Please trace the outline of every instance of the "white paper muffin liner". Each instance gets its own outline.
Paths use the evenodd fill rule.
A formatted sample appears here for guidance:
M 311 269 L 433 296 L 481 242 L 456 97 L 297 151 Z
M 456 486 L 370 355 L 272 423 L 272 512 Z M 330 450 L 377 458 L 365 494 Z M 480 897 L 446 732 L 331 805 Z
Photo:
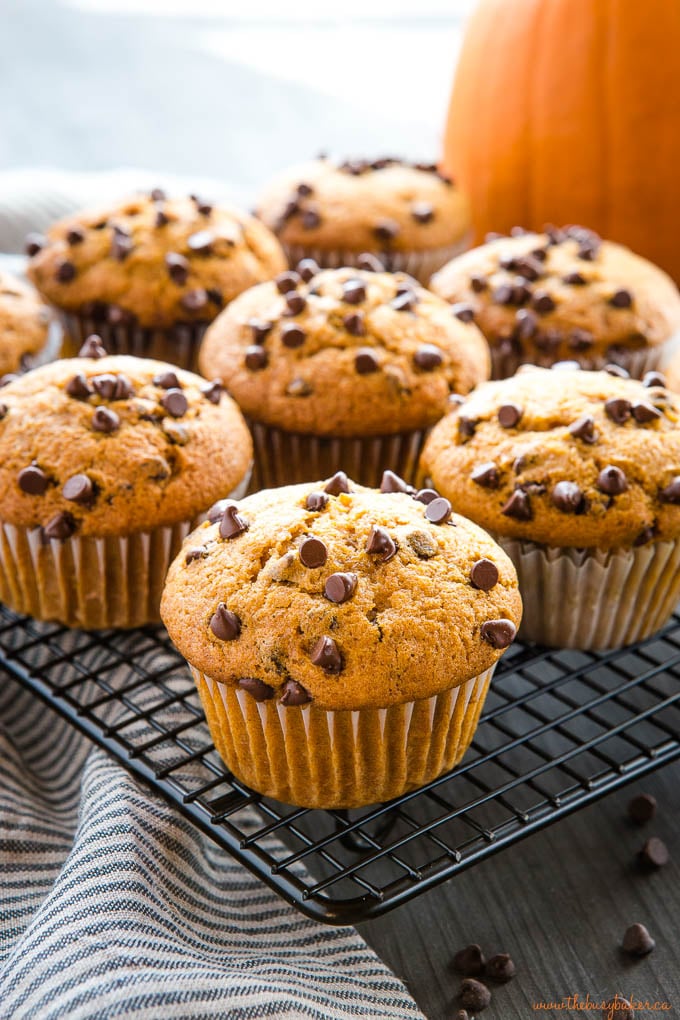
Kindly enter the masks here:
M 641 640 L 653 634 L 666 623 L 680 600 L 680 541 L 657 541 L 636 548 L 612 550 L 560 548 L 494 535 L 495 539 L 511 558 L 517 571 L 524 609 L 519 639 L 551 647 L 597 650 L 615 649 Z
M 295 267 L 303 258 L 313 258 L 321 268 L 337 268 L 346 266 L 355 267 L 361 254 L 370 253 L 379 259 L 389 272 L 405 272 L 426 286 L 434 273 L 452 259 L 471 247 L 473 234 L 469 232 L 454 244 L 420 251 L 389 251 L 373 249 L 363 249 L 359 251 L 352 251 L 336 249 L 332 250 L 317 248 L 313 246 L 291 245 L 282 244 L 290 266 Z
M 87 337 L 93 334 L 100 336 L 108 353 L 114 355 L 123 354 L 163 361 L 191 371 L 198 372 L 198 353 L 201 341 L 210 323 L 179 324 L 168 330 L 144 328 L 130 324 L 112 325 L 99 319 L 59 312 L 65 330 L 64 345 L 64 356 L 75 357 Z
M 304 807 L 347 808 L 383 802 L 429 782 L 459 763 L 472 741 L 495 666 L 458 686 L 432 697 L 383 708 L 364 708 L 359 710 L 328 711 L 309 705 L 284 707 L 277 699 L 259 702 L 242 689 L 216 682 L 190 665 L 217 750 L 232 773 L 247 786 L 274 799 Z
M 418 462 L 427 434 L 426 429 L 375 437 L 325 437 L 290 432 L 247 419 L 253 439 L 255 459 L 251 491 L 330 477 L 338 470 L 343 470 L 357 483 L 373 487 L 379 487 L 383 471 L 388 467 L 410 484 L 415 476 Z

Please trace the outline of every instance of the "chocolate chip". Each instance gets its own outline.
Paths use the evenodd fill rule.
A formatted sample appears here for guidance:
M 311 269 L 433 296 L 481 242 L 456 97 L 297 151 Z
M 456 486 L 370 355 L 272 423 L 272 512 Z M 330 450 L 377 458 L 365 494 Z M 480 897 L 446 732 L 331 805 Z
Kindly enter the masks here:
M 131 382 L 126 376 L 119 374 L 116 378 L 116 382 L 112 400 L 119 400 L 127 399 L 135 394 Z
M 640 402 L 632 405 L 632 414 L 636 421 L 642 424 L 646 424 L 659 418 L 664 417 L 662 413 L 656 406 Z
M 665 377 L 660 372 L 650 371 L 645 374 L 642 381 L 642 385 L 648 388 L 653 387 L 658 387 L 665 388 L 667 384 Z
M 459 998 L 463 1006 L 469 1009 L 474 1013 L 482 1011 L 489 1006 L 491 999 L 491 993 L 485 984 L 473 978 L 466 978 L 462 980 Z
M 562 277 L 562 283 L 573 286 L 581 286 L 586 285 L 587 281 L 579 271 L 573 271 Z
M 320 271 L 320 267 L 313 258 L 305 258 L 300 261 L 296 267 L 296 271 L 304 282 L 310 282 Z
M 219 530 L 220 537 L 226 540 L 234 538 L 247 530 L 249 526 L 248 521 L 238 513 L 238 507 L 232 503 L 225 507 L 221 520 Z
M 423 201 L 413 202 L 410 212 L 413 218 L 417 223 L 426 224 L 432 221 L 434 217 L 434 210 L 431 204 Z
M 208 550 L 204 547 L 197 547 L 187 551 L 185 555 L 185 564 L 189 564 L 197 560 L 207 558 L 208 554 Z
M 253 345 L 247 347 L 245 351 L 245 364 L 248 369 L 252 371 L 257 371 L 265 368 L 268 362 L 268 356 L 265 350 L 261 346 Z
M 200 392 L 209 402 L 215 405 L 219 404 L 224 391 L 222 383 L 220 379 L 215 379 L 205 385 L 201 386 Z
M 531 304 L 535 311 L 542 315 L 547 314 L 555 310 L 556 304 L 551 295 L 547 291 L 538 290 L 534 292 L 531 300 Z
M 413 488 L 407 484 L 404 480 L 393 471 L 386 469 L 383 473 L 380 488 L 380 493 L 413 493 Z
M 176 388 L 172 388 L 167 390 L 161 398 L 160 403 L 171 416 L 177 418 L 182 417 L 188 409 L 188 401 L 181 389 Z
M 642 865 L 648 868 L 659 868 L 664 866 L 670 861 L 670 855 L 666 845 L 659 837 L 651 837 L 644 844 L 638 855 L 639 860 Z
M 656 799 L 651 795 L 647 794 L 641 794 L 636 796 L 629 801 L 627 809 L 629 818 L 638 825 L 644 824 L 656 817 L 657 805 Z
M 381 260 L 376 256 L 371 253 L 362 253 L 357 256 L 356 262 L 357 268 L 367 271 L 376 273 L 383 272 L 385 268 Z
M 296 291 L 289 291 L 285 296 L 286 309 L 284 310 L 283 314 L 287 316 L 294 316 L 299 314 L 305 309 L 307 302 L 305 297 Z
M 304 566 L 310 569 L 314 569 L 322 567 L 326 563 L 327 557 L 327 550 L 325 544 L 320 540 L 313 537 L 309 537 L 304 540 L 300 546 L 299 551 L 300 560 Z
M 474 563 L 470 573 L 470 578 L 473 586 L 478 589 L 485 591 L 489 591 L 497 584 L 499 577 L 499 570 L 494 562 L 486 558 L 482 558 Z
M 485 976 L 495 982 L 500 983 L 505 983 L 511 980 L 516 974 L 516 968 L 514 963 L 508 953 L 499 953 L 490 958 L 487 962 L 485 970 Z
M 307 209 L 303 211 L 301 218 L 301 224 L 304 230 L 313 230 L 320 226 L 321 222 L 321 217 L 318 211 L 314 209 Z
M 472 472 L 470 477 L 473 482 L 485 488 L 494 489 L 498 488 L 499 482 L 499 473 L 497 465 L 493 462 L 486 462 L 475 467 Z
M 155 202 L 161 201 L 165 201 L 167 197 L 166 192 L 162 189 L 157 187 L 151 190 L 150 195 L 151 200 Z
M 604 405 L 605 412 L 610 419 L 617 424 L 622 424 L 626 422 L 631 415 L 632 411 L 632 406 L 630 402 L 623 398 L 613 398 L 606 401 Z
M 354 360 L 357 373 L 362 374 L 369 374 L 378 371 L 380 367 L 380 363 L 378 358 L 374 351 L 370 348 L 360 348 L 356 351 Z
M 8 408 L 6 404 L 0 402 L 0 421 L 2 421 L 6 416 L 8 412 Z
M 203 201 L 198 196 L 194 195 L 189 195 L 190 199 L 195 203 L 197 210 L 201 215 L 208 216 L 211 214 L 213 208 L 211 204 Z
M 520 521 L 527 521 L 531 520 L 533 516 L 529 497 L 522 489 L 516 489 L 502 508 L 501 512 L 505 515 Z
M 100 406 L 95 409 L 92 419 L 92 428 L 105 434 L 109 434 L 117 430 L 121 424 L 119 416 L 112 410 L 106 407 Z
M 167 390 L 168 389 L 181 389 L 179 381 L 175 372 L 171 370 L 167 370 L 157 375 L 153 378 L 153 384 Z
M 399 312 L 409 312 L 414 310 L 417 300 L 416 294 L 409 288 L 403 288 L 390 303 L 390 307 Z
M 215 237 L 212 231 L 208 230 L 201 230 L 190 235 L 187 240 L 187 245 L 190 251 L 196 254 L 207 255 L 211 253 Z
M 512 428 L 516 426 L 522 417 L 523 409 L 514 404 L 507 404 L 500 407 L 498 411 L 498 418 L 499 422 L 503 428 Z
M 286 707 L 300 706 L 308 703 L 312 701 L 312 697 L 304 687 L 295 680 L 287 680 L 283 687 L 283 693 L 279 702 Z
M 197 311 L 204 307 L 208 300 L 207 292 L 201 288 L 196 288 L 186 292 L 180 299 L 180 303 L 185 310 L 192 312 Z
M 569 345 L 571 349 L 579 352 L 583 352 L 589 349 L 594 343 L 594 336 L 590 331 L 580 328 L 576 328 L 571 331 L 569 335 Z
M 337 604 L 341 604 L 349 600 L 354 593 L 357 583 L 357 575 L 350 572 L 337 572 L 330 575 L 327 579 L 324 586 L 324 595 L 330 601 Z
M 336 674 L 341 672 L 343 667 L 343 659 L 336 643 L 333 639 L 327 636 L 320 636 L 310 651 L 311 662 L 315 665 L 319 666 L 326 672 Z
M 114 228 L 114 232 L 111 241 L 111 256 L 118 261 L 124 261 L 132 251 L 134 246 L 132 239 L 128 234 Z
M 484 971 L 486 961 L 479 944 L 471 944 L 455 953 L 452 963 L 455 970 L 467 976 L 476 976 L 481 975 Z
M 305 504 L 306 509 L 315 512 L 323 510 L 328 505 L 328 496 L 322 492 L 312 492 L 307 496 Z
M 43 495 L 48 486 L 48 476 L 36 465 L 31 465 L 19 471 L 18 478 L 18 484 L 20 489 L 24 492 L 31 495 Z
M 282 295 L 296 290 L 301 280 L 300 275 L 294 271 L 288 271 L 278 274 L 274 279 L 277 291 Z
M 207 518 L 210 523 L 214 523 L 221 519 L 227 507 L 233 504 L 227 497 L 216 502 L 210 507 L 206 513 Z
M 116 392 L 117 378 L 114 374 L 107 373 L 92 377 L 90 381 L 94 391 L 98 395 L 104 400 L 111 400 Z
M 314 190 L 312 186 L 305 182 L 300 182 L 297 186 L 296 190 L 298 195 L 301 197 L 308 197 L 314 193 Z
M 66 231 L 66 240 L 69 245 L 75 246 L 83 242 L 85 238 L 85 231 L 81 227 L 75 226 Z
M 169 218 L 166 212 L 159 206 L 156 210 L 155 215 L 154 224 L 156 228 L 160 228 L 166 225 L 170 222 Z
M 515 319 L 516 324 L 515 333 L 518 338 L 524 340 L 530 339 L 536 334 L 538 327 L 538 319 L 534 312 L 527 309 L 519 309 L 516 314 Z
M 368 554 L 379 556 L 382 562 L 387 563 L 396 555 L 397 549 L 397 545 L 384 527 L 373 525 L 369 533 L 365 549 Z
M 426 505 L 425 516 L 431 523 L 438 524 L 443 524 L 450 520 L 452 513 L 452 506 L 448 499 L 438 496 Z
M 62 541 L 66 540 L 73 535 L 76 529 L 76 522 L 72 516 L 67 512 L 61 512 L 53 517 L 43 528 L 42 532 L 45 539 L 52 539 Z
M 514 639 L 516 634 L 516 628 L 514 623 L 507 619 L 500 619 L 487 621 L 482 624 L 480 632 L 483 639 L 497 649 L 502 649 L 508 647 Z
M 93 392 L 84 374 L 78 373 L 67 383 L 65 388 L 68 395 L 76 399 L 87 399 Z
M 331 495 L 337 496 L 343 493 L 350 493 L 349 482 L 347 476 L 344 472 L 338 471 L 330 478 L 324 487 L 324 491 Z
M 217 609 L 210 619 L 210 628 L 213 633 L 218 639 L 226 641 L 232 641 L 239 637 L 241 630 L 241 621 L 237 614 L 227 609 L 226 604 L 222 602 L 218 605 Z
M 660 491 L 659 496 L 662 502 L 668 503 L 674 505 L 680 505 L 680 476 L 675 476 L 671 481 L 664 489 Z
M 346 315 L 343 319 L 343 325 L 349 334 L 355 336 L 364 336 L 366 332 L 364 314 L 358 311 Z
M 551 497 L 552 502 L 557 509 L 564 513 L 577 513 L 583 508 L 583 493 L 578 485 L 569 481 L 560 481 L 552 488 Z
M 422 503 L 428 505 L 435 499 L 439 497 L 439 493 L 435 490 L 430 488 L 419 489 L 415 494 L 413 498 L 417 501 Z
M 90 478 L 84 474 L 77 474 L 70 477 L 64 484 L 61 491 L 64 498 L 70 501 L 85 505 L 89 504 L 92 500 L 94 493 L 94 487 Z
M 63 283 L 71 282 L 76 277 L 76 269 L 74 264 L 67 260 L 60 260 L 57 265 L 55 275 L 58 282 Z
M 622 947 L 623 951 L 632 956 L 640 957 L 648 954 L 655 948 L 656 942 L 651 936 L 647 928 L 643 924 L 635 923 L 627 928 L 624 934 L 622 942 Z
M 443 355 L 440 349 L 434 345 L 430 344 L 422 344 L 414 354 L 414 362 L 417 366 L 425 371 L 431 371 L 439 367 L 443 362 Z
M 172 280 L 179 285 L 184 285 L 188 279 L 189 269 L 189 261 L 183 256 L 176 253 L 168 253 L 165 257 L 165 264 L 169 275 Z
M 247 321 L 247 326 L 251 329 L 254 343 L 258 345 L 263 344 L 273 327 L 273 323 L 271 321 L 261 320 L 254 318 Z
M 468 324 L 474 321 L 475 313 L 474 308 L 470 305 L 464 302 L 459 302 L 451 305 L 451 311 L 454 316 L 464 323 Z
M 589 444 L 595 443 L 600 435 L 595 431 L 593 418 L 589 416 L 583 416 L 573 423 L 568 429 L 569 433 L 574 437 L 580 439 Z
M 487 280 L 484 276 L 477 274 L 472 274 L 470 277 L 470 285 L 473 292 L 480 293 L 487 289 L 489 285 Z
M 631 307 L 633 300 L 631 292 L 624 288 L 620 288 L 613 293 L 608 302 L 612 307 L 623 309 Z
M 299 377 L 296 377 L 287 384 L 285 390 L 286 394 L 295 397 L 305 397 L 311 395 L 313 391 L 313 387 L 305 380 Z
M 47 240 L 43 235 L 33 232 L 27 235 L 25 241 L 25 251 L 28 256 L 32 257 L 39 253 L 47 244 Z
M 514 303 L 514 289 L 509 283 L 502 283 L 494 288 L 491 297 L 496 304 L 507 305 Z
M 392 220 L 382 220 L 377 223 L 373 229 L 374 236 L 380 241 L 385 242 L 389 242 L 396 238 L 400 232 L 399 224 Z
M 609 465 L 600 471 L 596 483 L 597 487 L 603 492 L 609 495 L 617 495 L 623 493 L 628 489 L 628 485 L 626 477 L 623 471 L 619 468 L 613 465 Z
M 273 688 L 258 678 L 252 677 L 239 678 L 236 682 L 237 686 L 251 695 L 256 702 L 261 702 L 269 700 L 273 697 L 275 692 Z
M 99 359 L 107 356 L 107 352 L 100 337 L 95 334 L 91 334 L 85 341 L 78 353 L 78 357 L 94 359 Z
M 630 376 L 626 369 L 619 365 L 611 363 L 609 363 L 604 366 L 604 371 L 608 374 L 616 377 L 625 379 L 630 378 Z
M 362 303 L 366 298 L 366 290 L 363 281 L 359 280 L 350 279 L 343 284 L 342 296 L 342 300 L 347 303 L 354 304 Z

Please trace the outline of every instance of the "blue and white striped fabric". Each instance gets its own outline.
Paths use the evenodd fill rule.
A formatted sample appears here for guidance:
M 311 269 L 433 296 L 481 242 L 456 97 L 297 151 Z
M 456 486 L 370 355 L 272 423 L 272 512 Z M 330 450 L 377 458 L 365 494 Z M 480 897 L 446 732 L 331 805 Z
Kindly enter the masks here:
M 329 929 L 302 917 L 167 805 L 15 683 L 0 674 L 0 1017 L 36 1020 L 110 1020 L 117 1017 L 169 1020 L 176 1018 L 320 1018 L 422 1018 L 403 986 L 351 929 Z

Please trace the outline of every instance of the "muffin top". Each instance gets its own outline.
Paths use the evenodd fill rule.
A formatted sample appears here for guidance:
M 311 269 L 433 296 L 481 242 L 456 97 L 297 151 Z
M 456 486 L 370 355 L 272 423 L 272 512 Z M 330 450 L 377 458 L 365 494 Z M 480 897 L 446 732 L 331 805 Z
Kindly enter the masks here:
M 419 496 L 389 471 L 383 480 L 383 491 L 359 487 L 340 472 L 330 480 L 262 491 L 237 503 L 223 502 L 188 538 L 169 571 L 160 612 L 174 643 L 193 666 L 219 682 L 243 688 L 258 701 L 277 697 L 284 706 L 312 703 L 325 710 L 386 706 L 434 695 L 464 682 L 492 666 L 513 639 L 522 613 L 515 571 L 509 559 L 486 533 L 464 518 L 451 514 L 450 503 L 426 493 Z
M 421 462 L 423 476 L 454 503 L 455 508 L 491 532 L 552 546 L 617 548 L 680 536 L 680 399 L 667 390 L 659 373 L 649 373 L 642 382 L 604 372 L 586 372 L 568 364 L 549 370 L 526 366 L 515 377 L 482 385 L 436 426 L 426 443 Z
M 31 356 L 41 350 L 47 342 L 49 323 L 49 313 L 33 287 L 12 275 L 0 270 L 0 376 L 20 370 Z
M 452 260 L 431 278 L 431 289 L 449 302 L 467 307 L 491 344 L 534 353 L 539 364 L 542 355 L 554 359 L 592 356 L 624 362 L 627 351 L 664 343 L 680 326 L 680 294 L 670 277 L 652 263 L 617 244 L 602 240 L 593 232 L 581 227 L 568 227 L 563 230 L 551 229 L 541 234 L 514 231 L 514 236 L 497 238 Z
M 43 538 L 68 539 L 72 534 L 100 536 L 123 535 L 192 519 L 240 483 L 253 457 L 250 436 L 237 407 L 218 385 L 164 363 L 126 356 L 96 356 L 62 360 L 30 371 L 0 389 L 0 521 L 14 525 L 41 528 Z M 81 353 L 106 354 L 101 347 L 90 338 Z
M 399 159 L 353 160 L 338 164 L 327 158 L 322 158 L 289 169 L 273 181 L 261 196 L 256 213 L 286 244 L 326 250 L 366 251 L 416 251 L 450 245 L 459 241 L 468 232 L 470 223 L 468 201 L 459 188 L 434 165 L 408 163 Z
M 257 219 L 228 207 L 211 205 L 195 197 L 168 199 L 159 188 L 149 194 L 136 195 L 118 204 L 74 215 L 54 225 L 45 239 L 31 235 L 28 240 L 29 275 L 45 298 L 63 310 L 85 314 L 114 323 L 135 321 L 142 327 L 168 328 L 177 323 L 211 321 L 225 304 L 250 286 L 270 278 L 285 268 L 285 259 L 276 238 Z
M 422 288 L 407 275 L 346 268 L 322 271 L 310 260 L 303 260 L 296 271 L 289 271 L 244 293 L 229 306 L 207 330 L 198 360 L 204 375 L 220 377 L 246 414 L 259 421 L 296 432 L 346 436 L 388 434 L 425 427 L 442 417 L 450 391 L 466 392 L 489 374 L 489 349 L 477 327 L 454 316 L 446 303 Z

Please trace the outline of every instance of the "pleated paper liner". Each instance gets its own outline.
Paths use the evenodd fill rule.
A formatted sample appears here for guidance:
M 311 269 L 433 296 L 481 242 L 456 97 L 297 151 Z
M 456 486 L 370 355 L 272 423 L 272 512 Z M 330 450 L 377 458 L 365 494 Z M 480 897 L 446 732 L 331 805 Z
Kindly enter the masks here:
M 283 802 L 311 808 L 348 808 L 383 802 L 433 780 L 459 762 L 472 741 L 495 666 L 484 673 L 438 695 L 385 708 L 364 708 L 359 710 L 328 711 L 309 705 L 284 707 L 276 698 L 258 703 L 244 690 L 216 682 L 191 666 L 214 741 L 227 767 L 238 779 L 256 791 Z
M 656 632 L 667 622 L 680 599 L 680 541 L 657 541 L 636 548 L 612 550 L 556 548 L 496 535 L 495 539 L 511 558 L 517 571 L 524 609 L 519 639 L 551 647 L 597 650 L 615 649 L 642 640 Z
M 191 371 L 198 372 L 198 353 L 201 341 L 210 323 L 206 322 L 179 324 L 167 330 L 144 328 L 130 324 L 112 325 L 100 319 L 61 312 L 60 316 L 65 330 L 63 357 L 75 357 L 87 338 L 94 333 L 100 336 L 108 353 L 114 355 L 123 354 L 163 361 Z
M 359 438 L 324 437 L 290 432 L 248 420 L 254 444 L 255 458 L 252 482 L 250 491 L 317 480 L 330 477 L 339 470 L 345 471 L 350 478 L 359 484 L 378 488 L 384 470 L 389 468 L 410 483 L 414 477 L 427 432 L 423 430 L 375 437 Z

